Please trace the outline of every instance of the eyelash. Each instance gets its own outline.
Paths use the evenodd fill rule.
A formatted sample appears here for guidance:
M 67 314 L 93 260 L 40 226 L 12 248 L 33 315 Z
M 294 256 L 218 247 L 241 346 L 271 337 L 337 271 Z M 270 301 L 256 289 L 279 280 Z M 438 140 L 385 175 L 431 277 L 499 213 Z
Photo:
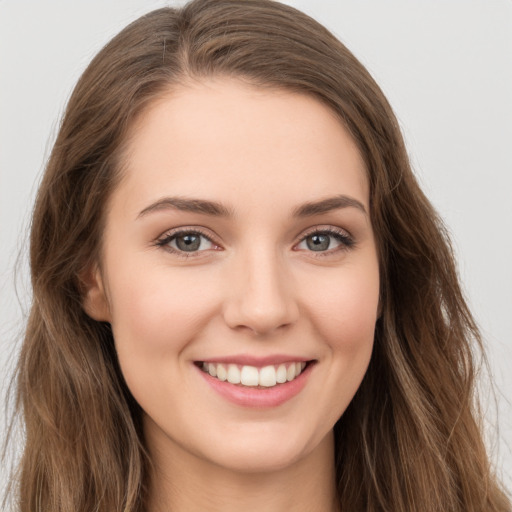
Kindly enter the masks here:
M 312 253 L 317 257 L 325 257 L 341 251 L 346 251 L 352 248 L 355 244 L 355 240 L 348 234 L 345 231 L 330 227 L 322 229 L 315 228 L 305 234 L 295 245 L 300 244 L 312 235 L 327 235 L 332 237 L 340 243 L 339 247 L 325 251 L 307 251 Z M 192 229 L 182 229 L 168 233 L 156 241 L 155 245 L 161 247 L 175 255 L 183 258 L 198 257 L 200 253 L 205 251 L 192 251 L 188 252 L 174 249 L 168 245 L 176 238 L 181 235 L 198 235 L 203 237 L 214 245 L 217 245 L 210 236 L 198 228 Z

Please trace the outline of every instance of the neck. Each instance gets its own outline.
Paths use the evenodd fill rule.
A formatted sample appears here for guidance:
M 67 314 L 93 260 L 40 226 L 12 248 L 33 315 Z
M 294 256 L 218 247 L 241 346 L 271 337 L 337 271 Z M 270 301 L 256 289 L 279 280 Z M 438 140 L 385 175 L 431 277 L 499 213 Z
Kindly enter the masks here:
M 242 509 L 246 512 L 259 512 L 263 509 L 267 512 L 335 512 L 339 510 L 336 501 L 334 458 L 334 440 L 331 432 L 311 453 L 284 468 L 267 472 L 243 472 L 230 470 L 195 456 L 175 445 L 172 449 L 172 457 L 167 457 L 162 447 L 148 446 L 154 463 L 151 477 L 147 512 L 202 512 L 206 510 L 213 512 L 238 512 Z

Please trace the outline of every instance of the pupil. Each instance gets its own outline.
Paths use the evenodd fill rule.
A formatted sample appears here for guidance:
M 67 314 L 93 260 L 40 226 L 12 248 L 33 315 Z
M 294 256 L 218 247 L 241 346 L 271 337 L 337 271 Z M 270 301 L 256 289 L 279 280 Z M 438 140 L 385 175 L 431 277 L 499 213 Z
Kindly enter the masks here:
M 307 242 L 308 248 L 314 251 L 320 251 L 328 249 L 329 245 L 329 236 L 324 234 L 316 234 L 308 237 Z
M 200 236 L 192 234 L 182 235 L 176 239 L 176 243 L 177 247 L 181 250 L 191 252 L 189 251 L 194 251 L 198 249 L 200 245 Z

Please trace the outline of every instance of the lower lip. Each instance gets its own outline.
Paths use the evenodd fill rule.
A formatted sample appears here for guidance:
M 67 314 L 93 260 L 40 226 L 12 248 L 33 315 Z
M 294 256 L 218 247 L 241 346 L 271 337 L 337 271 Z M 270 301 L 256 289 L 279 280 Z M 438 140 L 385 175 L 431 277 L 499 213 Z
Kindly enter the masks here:
M 309 363 L 297 378 L 291 381 L 268 388 L 264 388 L 246 387 L 232 384 L 226 381 L 222 381 L 210 375 L 194 365 L 196 369 L 212 389 L 229 401 L 235 404 L 243 407 L 258 408 L 267 408 L 276 407 L 286 402 L 298 394 L 303 389 L 312 370 L 314 363 Z

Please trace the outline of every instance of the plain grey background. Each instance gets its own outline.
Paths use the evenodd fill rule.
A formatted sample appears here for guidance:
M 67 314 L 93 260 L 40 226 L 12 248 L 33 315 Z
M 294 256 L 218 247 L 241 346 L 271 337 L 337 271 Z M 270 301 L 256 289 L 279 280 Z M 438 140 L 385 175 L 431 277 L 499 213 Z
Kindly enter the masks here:
M 508 488 L 512 489 L 512 204 L 512 0 L 387 0 L 290 0 L 286 2 L 310 14 L 333 31 L 368 68 L 387 95 L 398 116 L 416 172 L 428 196 L 444 218 L 452 234 L 464 289 L 485 337 L 492 374 L 497 390 L 497 403 L 489 393 L 489 384 L 484 375 L 482 383 L 490 450 Z M 0 394 L 5 394 L 30 298 L 27 275 L 26 252 L 31 204 L 65 104 L 76 81 L 94 54 L 116 33 L 141 14 L 164 5 L 179 5 L 185 3 L 150 0 L 0 0 Z M 16 293 L 14 267 L 21 250 Z M 0 467 L 0 490 L 7 476 Z

